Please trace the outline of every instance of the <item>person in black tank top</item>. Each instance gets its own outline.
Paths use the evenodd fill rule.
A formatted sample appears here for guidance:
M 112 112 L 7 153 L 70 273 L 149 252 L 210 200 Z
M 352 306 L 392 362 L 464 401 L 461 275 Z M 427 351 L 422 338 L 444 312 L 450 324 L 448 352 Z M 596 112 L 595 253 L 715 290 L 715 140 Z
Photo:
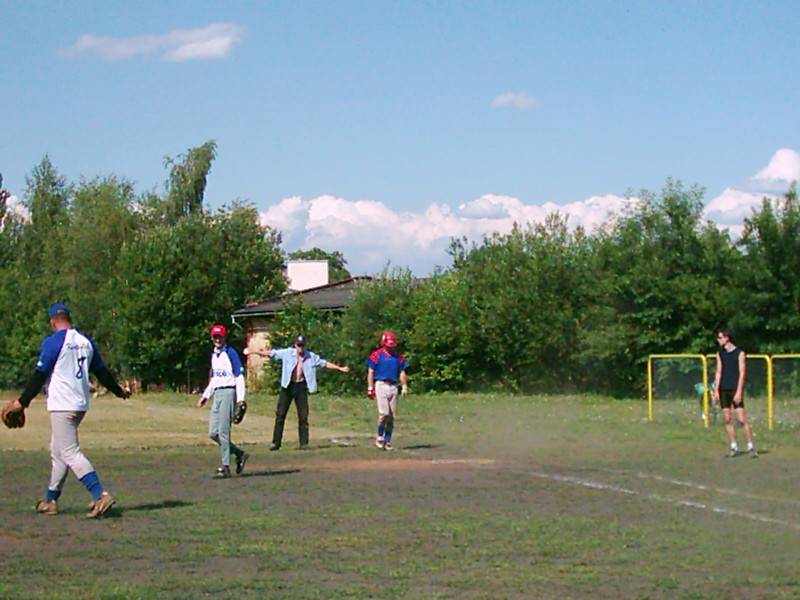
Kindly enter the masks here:
M 752 432 L 744 406 L 744 388 L 746 377 L 746 356 L 744 351 L 734 345 L 731 330 L 723 329 L 717 333 L 717 340 L 720 346 L 716 359 L 716 367 L 714 397 L 719 404 L 723 412 L 728 439 L 730 446 L 729 457 L 734 457 L 738 455 L 739 451 L 733 419 L 734 412 L 744 431 L 749 454 L 754 458 L 758 455 L 752 440 Z

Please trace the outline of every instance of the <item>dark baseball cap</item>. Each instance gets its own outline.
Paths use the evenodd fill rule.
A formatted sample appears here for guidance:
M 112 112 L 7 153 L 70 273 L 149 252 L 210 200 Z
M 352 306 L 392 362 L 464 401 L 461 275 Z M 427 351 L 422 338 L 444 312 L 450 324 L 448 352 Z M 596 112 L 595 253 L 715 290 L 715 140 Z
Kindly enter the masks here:
M 298 335 L 294 341 L 294 345 L 299 346 L 305 346 L 306 341 L 303 335 Z
M 69 316 L 70 312 L 69 308 L 65 304 L 59 303 L 54 303 L 49 307 L 48 312 L 48 317 L 52 318 L 60 315 L 63 316 Z

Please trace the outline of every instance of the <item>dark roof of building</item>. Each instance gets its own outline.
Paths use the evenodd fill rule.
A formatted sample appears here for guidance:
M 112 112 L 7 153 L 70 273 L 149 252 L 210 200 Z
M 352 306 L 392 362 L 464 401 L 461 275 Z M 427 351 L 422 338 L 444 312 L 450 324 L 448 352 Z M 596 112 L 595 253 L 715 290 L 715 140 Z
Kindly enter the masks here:
M 250 303 L 234 312 L 232 316 L 236 319 L 258 316 L 271 316 L 285 309 L 286 303 L 295 298 L 301 298 L 304 303 L 313 308 L 325 310 L 335 310 L 344 308 L 350 304 L 354 287 L 359 283 L 372 280 L 371 276 L 356 276 L 343 280 L 306 290 L 290 292 L 259 302 Z

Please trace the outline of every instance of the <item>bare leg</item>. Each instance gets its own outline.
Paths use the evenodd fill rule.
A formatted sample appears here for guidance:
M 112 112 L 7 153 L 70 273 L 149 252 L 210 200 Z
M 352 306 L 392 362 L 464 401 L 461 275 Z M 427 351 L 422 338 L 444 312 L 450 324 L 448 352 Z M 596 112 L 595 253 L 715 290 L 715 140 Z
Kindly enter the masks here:
M 751 427 L 747 418 L 746 412 L 744 408 L 735 409 L 737 418 L 741 425 L 746 439 L 748 444 L 748 449 L 752 444 L 752 434 Z
M 732 413 L 730 408 L 724 408 L 723 411 L 724 418 L 726 431 L 729 443 L 732 446 L 737 443 L 736 438 L 735 428 L 733 422 Z

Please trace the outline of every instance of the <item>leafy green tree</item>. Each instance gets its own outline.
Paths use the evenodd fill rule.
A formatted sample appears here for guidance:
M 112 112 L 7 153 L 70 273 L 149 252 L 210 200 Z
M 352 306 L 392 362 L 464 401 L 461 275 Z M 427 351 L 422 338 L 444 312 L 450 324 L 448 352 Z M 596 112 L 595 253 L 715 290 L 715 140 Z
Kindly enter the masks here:
M 185 216 L 172 226 L 166 224 L 142 229 L 123 249 L 120 256 L 118 281 L 115 288 L 121 296 L 115 344 L 127 368 L 145 382 L 161 382 L 175 385 L 183 383 L 189 377 L 195 380 L 202 379 L 207 368 L 208 327 L 217 321 L 231 326 L 229 316 L 232 309 L 258 297 L 277 294 L 285 288 L 280 266 L 284 259 L 279 247 L 280 236 L 272 230 L 259 225 L 257 212 L 249 207 L 237 206 L 228 211 L 222 210 L 214 216 L 201 213 Z
M 0 322 L 6 331 L 6 342 L 0 350 L 0 358 L 4 365 L 3 380 L 8 385 L 18 385 L 29 376 L 39 349 L 37 344 L 48 331 L 45 309 L 48 304 L 57 301 L 69 301 L 71 291 L 64 263 L 64 240 L 69 221 L 68 209 L 71 191 L 65 179 L 46 156 L 33 170 L 28 178 L 23 203 L 29 211 L 31 218 L 29 222 L 9 224 L 7 241 L 13 249 L 13 255 L 9 255 L 3 273 Z
M 469 315 L 453 315 L 454 319 L 469 319 L 472 329 L 468 336 L 477 352 L 465 363 L 475 384 L 482 386 L 498 383 L 511 390 L 563 389 L 572 385 L 575 350 L 578 341 L 579 325 L 586 303 L 586 256 L 588 247 L 583 230 L 569 231 L 565 217 L 553 213 L 544 223 L 523 229 L 517 226 L 507 235 L 494 234 L 485 238 L 482 244 L 469 247 L 457 241 L 450 250 L 454 257 L 453 269 L 466 289 L 466 305 L 469 309 Z
M 782 200 L 774 203 L 765 198 L 759 210 L 746 220 L 740 244 L 744 251 L 744 255 L 733 295 L 738 312 L 734 326 L 737 336 L 737 341 L 749 350 L 774 353 L 785 352 L 796 352 L 800 346 L 800 234 L 800 207 L 796 185 L 793 185 Z
M 287 258 L 298 260 L 328 260 L 329 281 L 335 282 L 347 279 L 352 276 L 346 267 L 347 262 L 342 253 L 338 251 L 328 252 L 316 247 L 308 250 L 298 250 L 289 254 Z
M 110 361 L 114 362 L 113 347 L 109 346 L 110 334 L 116 328 L 117 296 L 113 287 L 117 282 L 116 273 L 122 248 L 131 241 L 137 229 L 142 226 L 141 219 L 133 209 L 135 199 L 131 183 L 112 177 L 79 182 L 74 188 L 69 213 L 70 226 L 65 235 L 63 264 L 70 291 L 70 306 L 79 317 L 82 329 L 100 341 Z
M 165 198 L 151 193 L 143 197 L 142 204 L 145 215 L 155 222 L 173 224 L 183 217 L 202 212 L 207 179 L 216 154 L 216 143 L 212 140 L 200 146 L 188 149 L 185 153 L 174 158 L 167 156 L 164 160 L 164 165 L 169 168 L 169 177 L 166 185 L 167 191 Z
M 586 370 L 601 390 L 624 394 L 643 390 L 644 366 L 650 353 L 708 352 L 711 348 L 713 330 L 732 313 L 729 302 L 719 290 L 730 289 L 735 277 L 738 257 L 727 235 L 703 220 L 703 189 L 698 187 L 685 188 L 679 181 L 669 180 L 660 193 L 640 192 L 641 205 L 595 238 L 592 270 L 598 282 L 586 328 L 582 337 L 581 358 Z
M 468 286 L 460 272 L 449 272 L 436 275 L 418 287 L 413 294 L 413 310 L 414 320 L 408 343 L 410 352 L 415 357 L 414 388 L 437 391 L 465 389 L 475 381 L 476 369 L 480 369 L 481 347 L 474 321 Z

